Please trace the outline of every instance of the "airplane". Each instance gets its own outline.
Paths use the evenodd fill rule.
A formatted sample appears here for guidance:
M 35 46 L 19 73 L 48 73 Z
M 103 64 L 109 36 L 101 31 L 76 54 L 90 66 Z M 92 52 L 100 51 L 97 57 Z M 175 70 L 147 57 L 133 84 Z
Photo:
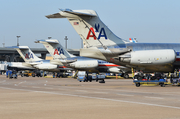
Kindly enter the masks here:
M 8 70 L 17 70 L 15 71 L 24 70 L 32 70 L 36 69 L 31 66 L 31 65 L 24 62 L 8 62 L 4 61 L 6 62 L 2 62 L 0 65 L 6 65 Z
M 72 70 L 72 69 L 64 67 L 62 63 L 58 61 L 52 60 L 44 60 L 40 58 L 37 57 L 31 50 L 28 46 L 12 46 L 14 47 L 10 47 L 16 49 L 17 51 L 21 56 L 25 62 L 25 63 L 30 65 L 34 68 L 41 70 L 48 71 L 57 72 L 61 72 L 67 70 Z
M 175 68 L 176 69 L 180 68 L 180 43 L 131 43 L 115 35 L 100 19 L 97 13 L 93 10 L 76 10 L 64 9 L 66 10 L 59 9 L 62 10 L 58 13 L 57 13 L 45 16 L 50 19 L 51 18 L 67 18 L 68 20 L 76 31 L 80 36 L 82 40 L 88 44 L 87 48 L 80 49 L 80 55 L 86 57 L 94 58 L 106 61 L 134 69 L 149 72 L 173 72 Z
M 59 60 L 67 67 L 72 68 L 79 71 L 87 71 L 93 73 L 100 73 L 98 72 L 105 73 L 122 73 L 122 76 L 125 78 L 129 78 L 128 71 L 132 71 L 130 69 L 122 66 L 116 65 L 112 63 L 110 63 L 106 61 L 98 60 L 90 58 L 83 57 L 77 56 L 75 56 L 69 53 L 58 41 L 59 40 L 53 39 L 49 39 L 45 40 L 39 40 L 34 42 L 37 43 L 42 43 L 51 55 L 55 61 Z

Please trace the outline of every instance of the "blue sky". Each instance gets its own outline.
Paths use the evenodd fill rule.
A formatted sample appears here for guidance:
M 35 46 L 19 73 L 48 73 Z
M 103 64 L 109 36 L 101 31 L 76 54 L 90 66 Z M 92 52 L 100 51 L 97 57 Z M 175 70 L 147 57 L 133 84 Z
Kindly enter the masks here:
M 20 34 L 20 45 L 27 45 L 32 48 L 43 47 L 41 44 L 35 44 L 34 41 L 38 39 L 46 39 L 50 36 L 55 39 L 59 40 L 64 47 L 64 43 L 65 45 L 64 37 L 68 35 L 68 48 L 77 49 L 81 47 L 81 40 L 79 36 L 70 24 L 67 19 L 48 19 L 44 16 L 51 14 L 59 12 L 59 8 L 63 9 L 68 8 L 73 10 L 84 9 L 91 9 L 96 11 L 103 22 L 118 36 L 122 38 L 127 40 L 131 37 L 137 37 L 138 42 L 163 43 L 163 42 L 170 43 L 180 43 L 180 0 L 98 0 L 100 1 L 94 0 L 87 1 L 83 0 L 25 0 L 0 0 L 0 48 L 5 41 L 5 46 L 12 46 L 17 44 L 17 40 L 16 36 Z

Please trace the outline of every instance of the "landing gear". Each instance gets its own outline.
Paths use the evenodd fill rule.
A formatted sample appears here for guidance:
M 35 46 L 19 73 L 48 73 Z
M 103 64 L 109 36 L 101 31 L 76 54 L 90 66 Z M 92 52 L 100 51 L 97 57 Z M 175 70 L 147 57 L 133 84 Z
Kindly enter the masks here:
M 126 73 L 124 73 L 120 76 L 123 77 L 126 79 L 130 78 L 128 77 L 130 76 Z
M 130 78 L 129 77 L 129 75 L 125 73 L 123 77 L 126 79 Z

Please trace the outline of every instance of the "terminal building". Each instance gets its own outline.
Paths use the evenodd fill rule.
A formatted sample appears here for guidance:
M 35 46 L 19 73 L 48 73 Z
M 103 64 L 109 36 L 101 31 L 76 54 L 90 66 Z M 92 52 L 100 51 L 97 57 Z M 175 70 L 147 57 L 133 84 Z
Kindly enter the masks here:
M 20 56 L 16 50 L 11 48 L 0 47 L 0 61 L 15 62 L 24 62 L 24 61 Z M 44 48 L 31 48 L 32 52 L 33 52 L 38 56 L 43 59 L 46 59 L 47 54 L 49 54 L 49 52 Z M 68 52 L 74 55 L 79 56 L 79 49 L 68 49 Z

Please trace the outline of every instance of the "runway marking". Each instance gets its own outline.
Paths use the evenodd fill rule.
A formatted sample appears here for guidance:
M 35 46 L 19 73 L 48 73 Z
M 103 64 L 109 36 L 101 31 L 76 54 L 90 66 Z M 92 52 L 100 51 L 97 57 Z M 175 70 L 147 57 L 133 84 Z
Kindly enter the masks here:
M 134 93 L 151 94 L 155 92 L 138 92 L 138 91 L 129 91 L 129 90 L 117 90 L 117 89 L 97 89 L 97 88 L 86 88 L 86 89 L 92 90 L 93 89 L 93 90 L 101 90 L 101 91 L 103 90 L 103 91 L 106 91 L 107 90 L 109 91 L 111 90 L 112 91 L 122 92 L 122 91 L 125 91 L 125 92 L 131 92 L 131 93 L 134 92 Z M 163 93 L 158 93 L 158 95 L 173 95 L 173 94 L 164 94 L 164 92 Z M 75 87 L 66 87 L 66 88 L 75 88 Z M 171 93 L 171 92 L 167 92 L 167 93 Z M 166 92 L 165 92 L 166 93 Z M 175 93 L 175 92 L 174 93 Z
M 146 98 L 150 98 L 159 99 L 163 99 L 165 98 L 155 97 L 144 96 Z
M 26 86 L 20 86 L 23 87 L 28 87 Z
M 23 82 L 18 83 L 21 84 L 25 82 Z
M 134 96 L 134 95 L 122 94 L 118 94 L 116 95 L 128 96 Z
M 68 89 L 57 89 L 60 90 L 70 90 Z
M 88 91 L 82 90 L 76 90 L 75 91 L 82 92 L 86 92 Z
M 39 87 L 31 86 L 33 87 L 31 88 L 41 88 Z
M 4 80 L 0 82 L 1 83 L 3 83 L 7 81 L 5 80 Z
M 80 97 L 84 98 L 97 99 L 110 101 L 119 102 L 129 103 L 136 104 L 146 105 L 151 106 L 162 107 L 176 109 L 180 109 L 180 107 L 171 106 L 163 105 L 155 104 L 147 103 L 137 102 L 131 101 L 119 100 L 115 99 L 103 98 L 98 97 L 84 96 L 80 95 L 68 94 L 59 93 L 53 92 L 40 91 L 36 91 L 24 89 L 16 89 L 12 88 L 0 87 L 0 88 L 5 89 L 14 90 L 27 91 L 41 93 L 49 94 L 62 95 L 67 96 Z
M 105 94 L 109 94 L 106 92 L 92 92 L 94 93 L 98 93 Z
M 52 88 L 43 88 L 46 89 L 54 89 Z

